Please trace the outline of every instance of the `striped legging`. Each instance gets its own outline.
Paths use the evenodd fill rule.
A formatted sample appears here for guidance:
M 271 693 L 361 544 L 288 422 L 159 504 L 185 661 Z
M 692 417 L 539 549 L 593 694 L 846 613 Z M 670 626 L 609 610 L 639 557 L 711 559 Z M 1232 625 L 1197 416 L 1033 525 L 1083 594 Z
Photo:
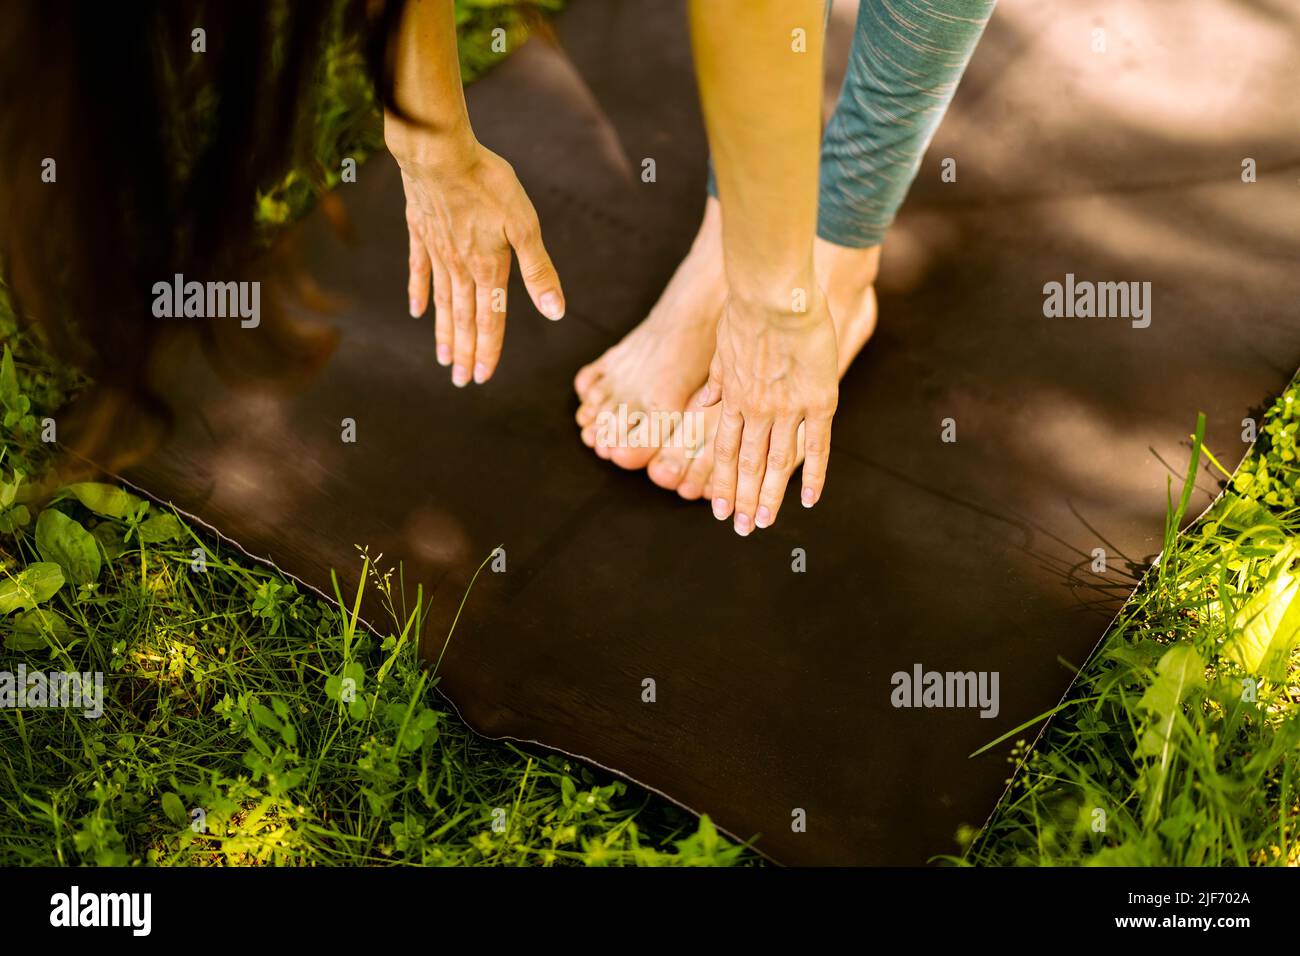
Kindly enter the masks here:
M 843 88 L 822 141 L 819 183 L 818 236 L 842 246 L 862 248 L 880 244 L 918 172 L 924 154 L 945 113 L 997 0 L 861 0 Z M 710 170 L 709 192 L 716 196 L 716 187 Z

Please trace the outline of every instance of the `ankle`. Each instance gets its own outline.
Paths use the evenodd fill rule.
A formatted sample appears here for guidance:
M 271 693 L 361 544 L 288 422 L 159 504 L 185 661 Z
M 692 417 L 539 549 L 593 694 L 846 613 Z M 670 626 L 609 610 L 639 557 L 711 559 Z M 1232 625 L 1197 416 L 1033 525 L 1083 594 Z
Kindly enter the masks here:
M 700 226 L 692 244 L 691 255 L 705 256 L 711 259 L 716 258 L 721 264 L 722 256 L 722 216 L 720 203 L 715 197 L 709 196 L 706 200 L 706 205 Z
M 880 245 L 862 248 L 849 248 L 818 238 L 814 241 L 814 262 L 818 278 L 828 293 L 833 286 L 838 289 L 864 291 L 874 285 L 878 275 L 881 251 Z

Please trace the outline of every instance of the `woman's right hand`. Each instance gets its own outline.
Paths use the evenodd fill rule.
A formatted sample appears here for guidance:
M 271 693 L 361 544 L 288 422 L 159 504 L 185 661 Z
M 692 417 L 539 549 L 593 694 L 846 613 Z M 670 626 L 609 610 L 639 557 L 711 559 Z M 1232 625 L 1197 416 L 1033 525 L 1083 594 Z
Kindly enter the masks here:
M 565 304 L 559 278 L 543 243 L 537 215 L 511 165 L 471 137 L 454 147 L 427 138 L 388 134 L 388 144 L 401 169 L 406 198 L 406 217 L 409 235 L 409 304 L 412 317 L 426 313 L 432 283 L 438 363 L 452 366 L 452 381 L 457 387 L 488 381 L 497 367 L 505 334 L 506 294 L 513 248 L 529 296 L 540 313 L 555 321 L 564 316 Z

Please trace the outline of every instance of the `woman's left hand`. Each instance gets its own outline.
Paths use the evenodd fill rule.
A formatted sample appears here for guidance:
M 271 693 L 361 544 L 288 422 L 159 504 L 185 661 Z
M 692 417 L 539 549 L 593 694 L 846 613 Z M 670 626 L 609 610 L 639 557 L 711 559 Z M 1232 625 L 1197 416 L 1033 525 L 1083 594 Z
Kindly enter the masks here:
M 819 286 L 809 281 L 807 310 L 803 312 L 788 311 L 730 296 L 717 329 L 717 342 L 702 405 L 722 404 L 722 413 L 715 439 L 713 513 L 721 521 L 734 514 L 734 528 L 741 536 L 774 523 L 797 459 L 802 425 L 804 450 L 801 502 L 811 508 L 821 497 L 828 461 L 832 418 L 838 403 L 838 354 L 834 325 Z

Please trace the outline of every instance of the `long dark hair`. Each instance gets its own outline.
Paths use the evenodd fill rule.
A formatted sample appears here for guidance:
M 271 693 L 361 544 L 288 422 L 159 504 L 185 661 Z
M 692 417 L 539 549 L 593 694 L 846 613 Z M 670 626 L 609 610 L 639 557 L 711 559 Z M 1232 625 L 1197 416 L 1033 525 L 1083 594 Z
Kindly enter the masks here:
M 217 319 L 168 322 L 153 315 L 154 284 L 180 274 L 197 280 L 250 281 L 269 275 L 270 251 L 257 233 L 253 214 L 256 197 L 297 165 L 309 166 L 321 68 L 328 44 L 352 38 L 382 101 L 392 109 L 392 48 L 404 4 L 396 0 L 212 0 L 208 2 L 15 0 L 6 6 L 0 63 L 0 262 L 11 304 L 50 352 L 84 371 L 93 383 L 59 437 L 77 453 L 105 463 L 156 438 L 168 415 L 154 385 L 172 339 L 197 336 L 218 370 L 228 378 L 308 375 L 329 355 L 333 339 L 318 326 L 291 321 L 263 294 L 259 335 L 241 334 L 240 322 Z M 206 51 L 195 52 L 198 30 Z

